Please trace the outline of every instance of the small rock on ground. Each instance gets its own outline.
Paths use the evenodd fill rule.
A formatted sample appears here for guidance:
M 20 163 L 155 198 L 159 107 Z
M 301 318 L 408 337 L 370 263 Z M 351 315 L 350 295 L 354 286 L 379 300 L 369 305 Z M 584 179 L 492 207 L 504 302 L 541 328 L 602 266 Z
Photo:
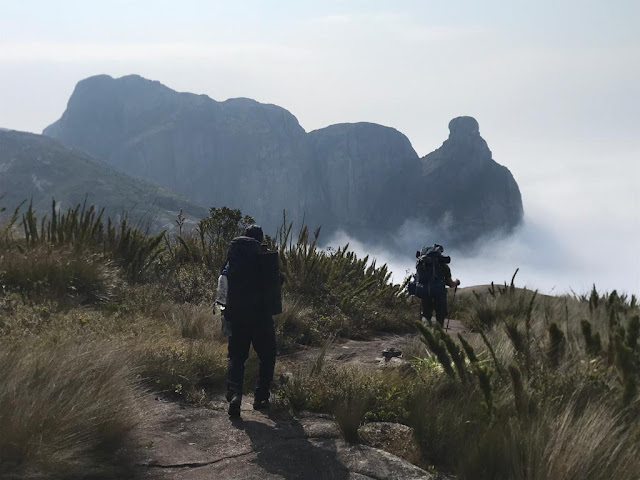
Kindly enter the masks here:
M 363 444 L 386 451 L 401 458 L 413 463 L 417 462 L 420 457 L 419 448 L 413 436 L 413 429 L 408 426 L 396 423 L 386 422 L 373 422 L 367 423 L 360 427 L 359 432 L 360 440 Z

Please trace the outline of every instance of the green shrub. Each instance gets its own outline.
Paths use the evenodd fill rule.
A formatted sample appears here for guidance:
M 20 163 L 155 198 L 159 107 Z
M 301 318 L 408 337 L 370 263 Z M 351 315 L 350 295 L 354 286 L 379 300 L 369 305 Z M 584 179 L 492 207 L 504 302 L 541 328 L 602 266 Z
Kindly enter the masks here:
M 172 271 L 170 275 L 165 275 L 166 289 L 168 294 L 172 296 L 174 301 L 178 303 L 186 303 L 199 304 L 206 302 L 212 304 L 215 290 L 217 277 L 213 276 L 199 264 L 187 263 L 189 264 L 179 265 Z
M 463 321 L 472 329 L 487 329 L 497 324 L 501 324 L 510 318 L 518 322 L 530 316 L 533 310 L 537 292 L 533 292 L 526 289 L 516 288 L 513 282 L 515 275 L 510 286 L 496 286 L 492 283 L 486 292 L 460 292 L 456 310 Z

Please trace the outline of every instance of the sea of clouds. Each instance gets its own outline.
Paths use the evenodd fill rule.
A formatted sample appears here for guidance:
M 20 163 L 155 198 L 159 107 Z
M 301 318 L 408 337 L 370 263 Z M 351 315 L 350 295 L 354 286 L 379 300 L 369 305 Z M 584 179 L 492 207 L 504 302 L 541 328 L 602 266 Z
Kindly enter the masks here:
M 451 267 L 453 276 L 459 278 L 464 286 L 509 282 L 517 268 L 516 285 L 538 290 L 546 294 L 587 293 L 595 283 L 598 290 L 624 292 L 636 295 L 640 293 L 640 276 L 638 270 L 640 255 L 636 241 L 638 237 L 632 225 L 628 232 L 622 232 L 617 224 L 615 230 L 604 222 L 599 222 L 595 228 L 592 221 L 584 222 L 565 223 L 561 229 L 554 228 L 553 222 L 545 222 L 544 216 L 526 215 L 522 224 L 512 234 L 490 236 L 479 239 L 474 246 L 463 249 L 449 249 L 445 244 L 445 254 L 452 256 Z M 406 276 L 415 272 L 415 254 L 422 246 L 435 243 L 440 240 L 425 226 L 420 227 L 414 222 L 407 222 L 398 233 L 398 240 L 394 248 L 356 240 L 344 232 L 337 232 L 326 241 L 326 245 L 337 246 L 349 243 L 351 249 L 361 256 L 368 255 L 380 265 L 386 263 L 393 273 L 392 277 L 395 282 L 401 282 Z

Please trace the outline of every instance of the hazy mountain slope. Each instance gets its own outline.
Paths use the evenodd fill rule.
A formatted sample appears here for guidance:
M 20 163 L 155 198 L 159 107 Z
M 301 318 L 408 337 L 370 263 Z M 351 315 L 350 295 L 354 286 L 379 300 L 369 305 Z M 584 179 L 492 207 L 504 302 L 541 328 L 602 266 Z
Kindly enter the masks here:
M 24 200 L 33 200 L 34 206 L 38 211 L 48 214 L 53 197 L 64 210 L 88 199 L 88 203 L 103 207 L 108 215 L 115 216 L 125 213 L 130 215 L 137 221 L 151 222 L 154 228 L 172 227 L 177 214 L 182 207 L 188 215 L 198 218 L 208 215 L 206 209 L 169 191 L 132 178 L 96 160 L 81 152 L 69 149 L 53 139 L 40 135 L 14 131 L 0 131 L 0 195 L 5 194 L 1 204 L 11 210 Z
M 71 98 L 66 112 L 60 120 L 46 129 L 44 133 L 85 151 L 127 173 L 172 189 L 204 205 L 229 205 L 254 214 L 264 222 L 272 225 L 280 221 L 284 207 L 294 216 L 304 210 L 307 191 L 304 187 L 302 170 L 306 165 L 305 133 L 291 114 L 280 107 L 264 105 L 249 99 L 239 99 L 217 102 L 205 96 L 175 92 L 160 84 L 134 75 L 115 80 L 107 76 L 99 76 L 80 81 Z
M 115 79 L 102 74 L 79 82 L 62 117 L 46 129 L 45 134 L 91 154 L 126 173 L 168 187 L 204 205 L 230 205 L 251 214 L 272 231 L 279 225 L 283 209 L 294 219 L 305 219 L 311 225 L 323 224 L 326 230 L 344 229 L 354 235 L 388 235 L 409 219 L 435 231 L 434 236 L 462 243 L 497 229 L 512 229 L 522 219 L 522 203 L 517 184 L 507 169 L 493 162 L 489 148 L 471 147 L 454 135 L 444 144 L 438 161 L 433 161 L 433 154 L 420 160 L 405 136 L 394 129 L 368 123 L 334 125 L 307 134 L 293 115 L 278 106 L 262 104 L 249 99 L 233 99 L 218 103 L 206 96 L 175 92 L 159 83 L 133 75 Z
M 423 166 L 423 176 L 415 181 L 415 187 L 423 190 L 418 205 L 420 209 L 430 212 L 431 223 L 446 231 L 448 240 L 455 242 L 493 231 L 508 230 L 519 223 L 524 215 L 521 196 L 517 183 L 507 168 L 495 162 L 485 140 L 480 136 L 478 122 L 470 117 L 457 117 L 449 123 L 450 135 L 440 148 L 422 158 Z
M 406 191 L 402 186 L 407 175 L 413 170 L 415 175 L 419 175 L 419 162 L 418 157 L 406 136 L 394 129 L 371 123 L 356 123 L 334 125 L 308 133 L 315 170 L 314 180 L 321 186 L 317 218 L 321 218 L 323 224 L 354 228 L 360 231 L 372 231 L 396 228 L 401 222 L 404 215 L 401 209 Z

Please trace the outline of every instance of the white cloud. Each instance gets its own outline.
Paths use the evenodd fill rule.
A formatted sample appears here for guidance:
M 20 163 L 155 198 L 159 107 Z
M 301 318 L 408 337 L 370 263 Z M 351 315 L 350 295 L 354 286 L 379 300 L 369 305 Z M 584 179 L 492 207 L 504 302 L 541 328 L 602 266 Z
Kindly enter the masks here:
M 320 25 L 333 26 L 338 26 L 351 24 L 353 20 L 353 16 L 344 14 L 335 14 L 333 15 L 325 15 L 311 21 L 311 23 L 315 23 Z
M 300 61 L 309 55 L 308 51 L 300 48 L 275 44 L 251 43 L 128 43 L 32 42 L 20 42 L 18 43 L 0 43 L 0 62 L 6 63 L 49 62 L 109 62 L 122 61 L 169 62 L 177 60 L 184 61 L 205 61 L 229 63 L 239 63 L 252 59 L 293 62 Z
M 605 223 L 594 228 L 588 224 L 575 225 L 573 230 L 555 231 L 540 223 L 541 219 L 528 216 L 522 226 L 511 236 L 491 236 L 481 239 L 474 248 L 455 250 L 445 248 L 445 253 L 452 256 L 451 268 L 453 276 L 460 278 L 464 286 L 509 282 L 516 269 L 520 269 L 516 279 L 516 285 L 539 290 L 543 293 L 586 293 L 594 283 L 600 289 L 621 291 L 640 295 L 640 256 L 635 246 L 640 236 L 615 239 L 607 238 L 606 230 L 612 226 Z M 342 231 L 327 240 L 326 245 L 339 246 L 349 243 L 351 249 L 361 256 L 370 255 L 370 259 L 376 259 L 378 265 L 387 264 L 393 273 L 394 281 L 399 282 L 415 270 L 415 251 L 424 245 L 432 244 L 436 240 L 425 228 L 412 228 L 399 243 L 404 244 L 404 250 L 391 249 L 355 240 Z

